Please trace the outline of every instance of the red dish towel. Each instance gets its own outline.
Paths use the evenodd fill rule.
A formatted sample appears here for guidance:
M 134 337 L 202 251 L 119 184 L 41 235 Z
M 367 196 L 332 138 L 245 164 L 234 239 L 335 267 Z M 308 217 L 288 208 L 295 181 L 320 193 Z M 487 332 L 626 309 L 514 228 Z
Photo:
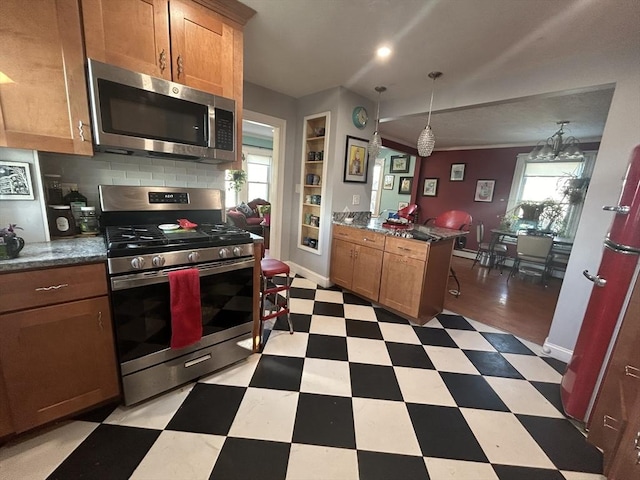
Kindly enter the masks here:
M 186 269 L 169 273 L 171 321 L 172 333 L 170 346 L 175 349 L 186 347 L 199 341 L 202 337 L 202 319 L 201 306 L 199 273 L 197 269 Z

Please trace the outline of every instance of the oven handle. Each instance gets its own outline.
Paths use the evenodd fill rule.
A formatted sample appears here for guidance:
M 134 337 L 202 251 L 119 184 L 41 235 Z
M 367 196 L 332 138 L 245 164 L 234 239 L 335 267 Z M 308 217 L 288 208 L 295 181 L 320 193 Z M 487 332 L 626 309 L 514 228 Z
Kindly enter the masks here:
M 192 266 L 186 266 L 147 272 L 138 273 L 111 278 L 111 287 L 112 291 L 123 290 L 153 284 L 168 282 L 168 275 L 170 272 L 182 270 L 190 268 L 197 268 L 199 272 L 200 277 L 208 276 L 246 268 L 253 268 L 254 264 L 254 258 L 237 260 L 221 262 L 204 263 Z

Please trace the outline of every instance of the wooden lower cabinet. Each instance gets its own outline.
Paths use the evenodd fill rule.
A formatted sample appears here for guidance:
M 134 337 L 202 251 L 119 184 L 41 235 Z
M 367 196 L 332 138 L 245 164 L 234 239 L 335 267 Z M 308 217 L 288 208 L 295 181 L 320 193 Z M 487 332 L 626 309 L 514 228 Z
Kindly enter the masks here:
M 418 317 L 423 282 L 425 273 L 425 261 L 413 259 L 408 257 L 385 252 L 383 264 L 383 273 L 381 282 L 379 299 L 380 303 L 413 317 Z

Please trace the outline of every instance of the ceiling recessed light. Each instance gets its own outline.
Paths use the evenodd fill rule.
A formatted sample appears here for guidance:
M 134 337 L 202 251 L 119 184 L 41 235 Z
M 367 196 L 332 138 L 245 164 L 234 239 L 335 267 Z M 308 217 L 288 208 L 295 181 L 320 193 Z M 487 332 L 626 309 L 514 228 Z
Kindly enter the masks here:
M 377 52 L 376 52 L 378 57 L 380 58 L 384 58 L 388 57 L 391 53 L 391 49 L 389 47 L 385 46 L 378 48 Z

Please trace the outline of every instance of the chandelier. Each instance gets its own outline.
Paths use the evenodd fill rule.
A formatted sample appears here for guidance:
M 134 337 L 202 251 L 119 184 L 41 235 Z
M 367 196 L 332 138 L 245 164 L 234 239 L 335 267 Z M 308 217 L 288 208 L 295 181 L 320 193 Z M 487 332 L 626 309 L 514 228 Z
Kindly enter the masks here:
M 378 93 L 377 109 L 375 125 L 375 130 L 371 139 L 369 143 L 368 148 L 369 158 L 375 160 L 380 151 L 382 144 L 382 140 L 378 130 L 380 114 L 379 115 L 380 107 L 380 94 L 388 89 L 383 86 L 376 86 L 375 89 Z
M 565 139 L 563 138 L 564 132 L 563 127 L 571 122 L 568 121 L 560 121 L 556 122 L 561 127 L 553 135 L 544 141 L 539 141 L 527 158 L 532 161 L 545 161 L 566 160 L 579 159 L 583 157 L 583 153 L 579 147 L 579 142 L 575 137 L 571 136 Z
M 427 124 L 420 134 L 417 141 L 417 149 L 420 157 L 427 157 L 431 155 L 435 145 L 435 137 L 430 125 L 435 84 L 435 80 L 441 76 L 443 72 L 435 72 L 435 71 L 428 74 L 429 78 L 433 80 L 429 112 Z

